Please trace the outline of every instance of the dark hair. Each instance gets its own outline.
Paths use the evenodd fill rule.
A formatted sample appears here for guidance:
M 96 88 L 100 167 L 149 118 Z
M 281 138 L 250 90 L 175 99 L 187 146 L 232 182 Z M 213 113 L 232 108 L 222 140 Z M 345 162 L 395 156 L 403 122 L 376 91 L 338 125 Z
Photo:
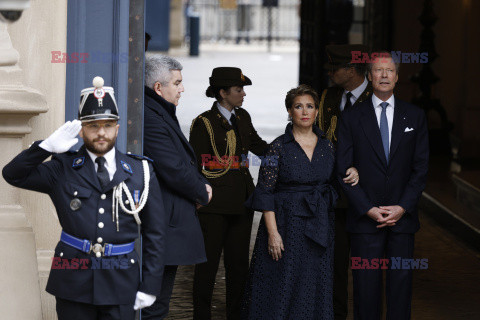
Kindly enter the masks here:
M 285 105 L 287 110 L 293 107 L 293 102 L 296 97 L 305 95 L 309 95 L 313 98 L 316 110 L 317 109 L 319 108 L 319 99 L 318 95 L 314 89 L 308 85 L 305 84 L 301 84 L 301 85 L 288 91 L 285 100 Z
M 224 90 L 228 93 L 231 87 L 224 87 L 210 86 L 206 89 L 206 93 L 205 93 L 207 97 L 214 98 L 218 101 L 222 101 L 223 99 L 221 95 L 220 94 L 220 90 Z
M 371 73 L 373 64 L 379 59 L 381 59 L 387 57 L 391 58 L 395 65 L 395 67 L 397 75 L 398 75 L 400 67 L 400 62 L 395 60 L 392 56 L 393 55 L 389 52 L 385 50 L 380 50 L 378 51 L 373 51 L 371 55 L 374 53 L 377 53 L 377 57 L 376 59 L 372 59 L 370 63 L 367 64 L 367 69 L 368 73 Z

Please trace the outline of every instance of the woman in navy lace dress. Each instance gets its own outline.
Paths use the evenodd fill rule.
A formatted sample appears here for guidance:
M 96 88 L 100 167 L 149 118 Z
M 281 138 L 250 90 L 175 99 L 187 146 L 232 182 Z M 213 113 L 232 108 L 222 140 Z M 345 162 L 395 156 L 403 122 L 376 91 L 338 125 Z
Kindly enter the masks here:
M 334 170 L 334 150 L 332 145 L 314 123 L 318 113 L 318 97 L 314 90 L 304 84 L 289 91 L 285 101 L 287 110 L 293 122 L 286 126 L 285 133 L 272 142 L 261 169 L 257 186 L 254 193 L 247 202 L 248 206 L 264 213 L 259 228 L 251 262 L 249 278 L 246 286 L 243 313 L 244 319 L 280 320 L 285 319 L 334 319 L 332 295 L 333 275 L 334 217 L 333 208 L 337 195 L 331 184 Z

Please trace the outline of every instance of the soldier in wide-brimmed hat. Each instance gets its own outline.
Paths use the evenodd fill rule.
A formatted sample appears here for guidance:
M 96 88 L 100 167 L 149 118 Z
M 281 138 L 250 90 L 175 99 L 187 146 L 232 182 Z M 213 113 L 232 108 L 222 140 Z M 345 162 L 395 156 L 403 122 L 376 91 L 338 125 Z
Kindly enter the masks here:
M 231 67 L 220 67 L 213 69 L 206 92 L 207 97 L 215 98 L 212 108 L 193 119 L 190 135 L 190 142 L 197 156 L 198 166 L 213 188 L 213 198 L 209 204 L 199 209 L 199 217 L 203 232 L 208 262 L 196 265 L 194 280 L 194 319 L 211 319 L 211 303 L 216 274 L 223 249 L 226 273 L 227 297 L 227 319 L 238 319 L 240 311 L 240 304 L 249 266 L 249 247 L 253 212 L 245 207 L 244 203 L 254 188 L 253 180 L 248 168 L 248 151 L 262 156 L 268 144 L 260 138 L 253 126 L 248 112 L 242 108 L 245 95 L 244 86 L 251 85 L 252 81 L 239 68 Z

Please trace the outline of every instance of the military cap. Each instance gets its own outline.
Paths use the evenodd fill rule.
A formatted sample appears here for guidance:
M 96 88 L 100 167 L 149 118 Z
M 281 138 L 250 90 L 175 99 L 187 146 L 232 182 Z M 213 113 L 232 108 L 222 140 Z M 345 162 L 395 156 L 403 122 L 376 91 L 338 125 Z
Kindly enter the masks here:
M 359 44 L 346 44 L 342 45 L 326 45 L 326 51 L 328 62 L 324 66 L 324 68 L 329 70 L 336 69 L 343 67 L 347 67 L 352 61 L 352 52 L 357 51 L 364 53 L 369 53 L 368 49 L 365 45 Z
M 248 85 L 252 85 L 251 81 L 248 77 L 243 74 L 240 68 L 232 67 L 218 67 L 213 69 L 211 77 L 209 79 L 210 86 L 219 87 L 244 86 Z
M 98 76 L 93 79 L 93 87 L 87 88 L 81 91 L 80 103 L 78 115 L 79 120 L 83 121 L 110 120 L 119 120 L 118 107 L 114 95 L 114 89 L 111 87 L 104 87 L 104 82 L 103 78 Z

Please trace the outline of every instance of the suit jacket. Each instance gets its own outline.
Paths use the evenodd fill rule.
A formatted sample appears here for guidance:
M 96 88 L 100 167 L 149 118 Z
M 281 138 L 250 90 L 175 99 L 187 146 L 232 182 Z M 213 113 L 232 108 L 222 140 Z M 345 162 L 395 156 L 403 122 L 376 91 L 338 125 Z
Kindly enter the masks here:
M 133 216 L 123 212 L 119 206 L 119 231 L 117 232 L 116 223 L 112 221 L 112 188 L 124 181 L 133 195 L 135 189 L 144 192 L 144 173 L 141 161 L 116 151 L 116 163 L 117 169 L 112 180 L 103 190 L 100 186 L 93 162 L 83 146 L 78 152 L 70 153 L 54 154 L 51 161 L 42 162 L 53 154 L 37 146 L 41 142 L 36 142 L 28 149 L 22 152 L 3 168 L 3 176 L 7 182 L 17 187 L 49 194 L 56 209 L 59 221 L 63 230 L 74 237 L 97 243 L 99 236 L 103 239 L 102 243 L 123 244 L 135 241 L 138 236 L 138 226 Z M 149 195 L 146 205 L 139 214 L 143 238 L 143 283 L 140 284 L 139 272 L 140 261 L 136 251 L 124 255 L 98 258 L 105 267 L 95 269 L 93 261 L 94 255 L 85 253 L 60 241 L 55 249 L 54 258 L 46 289 L 50 293 L 56 297 L 79 302 L 100 305 L 134 304 L 137 290 L 154 295 L 159 295 L 162 282 L 165 246 L 166 222 L 158 182 L 154 174 L 153 168 L 150 163 Z M 76 210 L 72 209 L 71 202 L 75 198 L 81 201 L 81 207 Z M 92 262 L 85 268 L 86 264 L 79 265 L 79 261 L 86 261 Z M 99 226 L 100 221 L 104 226 Z M 114 266 L 115 260 L 118 264 Z
M 201 208 L 199 211 L 204 212 L 224 214 L 242 214 L 248 211 L 243 204 L 254 189 L 253 179 L 247 167 L 242 166 L 238 169 L 230 169 L 228 173 L 218 178 L 209 178 L 208 180 L 213 189 L 213 197 L 211 202 L 206 206 Z M 233 128 L 219 111 L 215 102 L 210 110 L 203 113 L 193 120 L 190 135 L 190 142 L 196 152 L 198 168 L 201 173 L 202 165 L 202 155 L 206 155 L 215 156 L 209 134 L 203 121 L 199 117 L 204 117 L 210 121 L 215 140 L 216 147 L 220 156 L 224 156 L 226 151 L 227 142 L 226 135 Z M 251 120 L 249 113 L 243 108 L 236 108 L 235 110 L 238 133 L 236 139 L 235 157 L 240 161 L 247 156 L 249 151 L 257 155 L 262 156 L 266 150 L 267 146 L 266 142 L 260 138 L 253 126 Z
M 206 261 L 203 237 L 196 211 L 196 203 L 205 204 L 209 201 L 205 185 L 208 181 L 197 171 L 195 153 L 182 132 L 174 114 L 175 106 L 156 94 L 152 89 L 145 87 L 144 130 L 144 154 L 154 160 L 154 166 L 162 192 L 165 209 L 169 219 L 167 234 L 166 255 L 166 265 L 188 265 L 200 263 Z
M 408 233 L 413 233 L 419 230 L 419 223 L 417 211 L 417 203 L 425 186 L 429 155 L 427 122 L 423 110 L 413 105 L 395 98 L 395 102 L 391 141 L 388 165 L 384 154 L 380 131 L 371 98 L 343 113 L 340 124 L 337 151 L 337 172 L 338 178 L 348 198 L 350 204 L 347 216 L 347 231 L 357 233 L 372 233 L 377 232 L 377 223 L 367 216 L 366 212 L 374 206 L 400 205 L 407 211 L 391 230 L 395 232 Z M 351 166 L 357 168 L 361 176 L 359 184 L 353 187 L 345 184 L 341 181 L 346 169 Z

